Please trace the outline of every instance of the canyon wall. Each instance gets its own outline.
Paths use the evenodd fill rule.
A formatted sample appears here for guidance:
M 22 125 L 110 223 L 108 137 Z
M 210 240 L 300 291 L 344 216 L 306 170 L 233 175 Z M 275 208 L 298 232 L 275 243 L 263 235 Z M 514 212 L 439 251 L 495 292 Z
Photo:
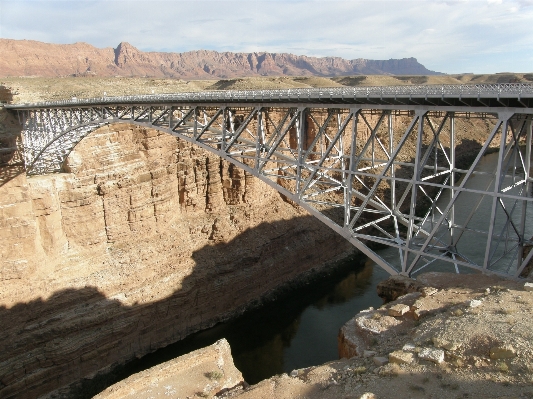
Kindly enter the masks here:
M 94 376 L 97 372 L 145 354 L 237 314 L 287 283 L 354 251 L 351 245 L 265 184 L 208 152 L 156 130 L 123 124 L 102 127 L 84 138 L 64 162 L 64 173 L 29 177 L 25 175 L 19 150 L 20 128 L 15 116 L 0 108 L 0 142 L 3 148 L 0 166 L 0 285 L 0 398 L 35 397 Z M 465 166 L 478 151 L 493 120 L 461 118 L 456 121 L 457 157 Z M 368 113 L 369 126 L 357 130 L 363 144 L 380 115 Z M 395 117 L 395 134 L 402 135 L 411 118 L 408 114 Z M 409 162 L 415 154 L 415 137 L 405 143 L 404 161 Z M 294 145 L 295 131 L 290 131 L 288 141 Z M 426 132 L 424 141 L 433 137 Z
M 30 177 L 22 173 L 15 153 L 5 156 L 0 169 L 0 324 L 0 396 L 4 398 L 35 397 L 93 376 L 98 371 L 148 353 L 240 312 L 277 288 L 301 275 L 354 251 L 352 246 L 299 208 L 287 202 L 274 190 L 230 164 L 198 148 L 157 131 L 123 124 L 101 128 L 87 136 L 71 153 L 64 165 L 65 173 Z M 17 131 L 17 121 L 2 109 L 0 134 Z
M 100 49 L 86 43 L 64 44 L 53 44 L 27 40 L 0 39 L 0 76 L 38 76 L 47 77 L 70 76 L 98 76 L 102 77 L 131 76 L 142 76 L 163 78 L 202 79 L 229 78 L 252 76 L 339 76 L 359 74 L 384 75 L 440 75 L 440 73 L 428 70 L 414 58 L 379 60 L 358 59 L 348 60 L 338 57 L 311 57 L 282 53 L 255 52 L 251 53 L 234 53 L 203 50 L 180 53 L 152 52 L 144 52 L 125 42 L 121 43 L 115 48 Z

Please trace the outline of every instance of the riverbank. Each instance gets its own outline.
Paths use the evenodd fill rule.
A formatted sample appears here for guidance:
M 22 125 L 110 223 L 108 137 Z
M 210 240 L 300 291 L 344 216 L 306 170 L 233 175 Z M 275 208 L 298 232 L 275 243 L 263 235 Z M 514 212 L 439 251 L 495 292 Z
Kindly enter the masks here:
M 234 389 L 225 392 L 207 389 L 187 392 L 189 398 L 213 398 L 268 399 L 273 398 L 346 399 L 447 398 L 533 398 L 533 323 L 529 311 L 533 305 L 533 285 L 479 274 L 461 275 L 442 273 L 426 273 L 417 279 L 420 284 L 416 291 L 399 297 L 377 309 L 369 309 L 360 313 L 344 326 L 342 336 L 346 337 L 348 329 L 358 343 L 355 356 L 275 376 L 254 385 L 238 384 Z M 122 385 L 124 395 L 119 395 L 111 388 L 99 395 L 98 399 L 143 397 L 135 378 L 146 377 L 156 371 L 152 369 L 130 378 L 128 387 Z M 162 375 L 152 374 L 154 381 Z
M 337 358 L 337 336 L 339 328 L 359 309 L 383 303 L 373 287 L 387 276 L 384 271 L 362 263 L 363 256 L 354 253 L 328 263 L 322 267 L 305 273 L 297 279 L 287 282 L 265 296 L 253 301 L 241 314 L 207 329 L 192 334 L 183 339 L 144 356 L 125 363 L 116 365 L 70 386 L 68 396 L 78 399 L 88 399 L 114 384 L 127 378 L 131 375 L 173 360 L 178 357 L 208 346 L 221 339 L 226 339 L 231 344 L 233 360 L 247 382 L 253 384 L 277 374 L 290 371 L 294 368 L 306 367 Z M 316 341 L 317 345 L 312 348 L 307 347 L 310 341 Z

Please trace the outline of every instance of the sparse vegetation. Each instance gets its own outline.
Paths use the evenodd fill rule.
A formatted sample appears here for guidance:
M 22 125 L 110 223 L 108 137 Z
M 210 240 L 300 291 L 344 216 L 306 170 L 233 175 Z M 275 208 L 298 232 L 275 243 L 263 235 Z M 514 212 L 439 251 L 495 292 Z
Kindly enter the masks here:
M 206 377 L 212 380 L 218 380 L 222 378 L 223 378 L 224 374 L 220 371 L 212 371 L 206 373 Z
M 459 317 L 465 314 L 464 313 L 461 309 L 455 309 L 452 313 L 454 316 Z
M 455 383 L 442 383 L 440 384 L 441 388 L 448 390 L 455 390 L 459 389 L 459 384 Z
M 498 311 L 499 314 L 508 315 L 510 315 L 516 313 L 517 311 L 517 309 L 515 308 L 503 308 Z
M 509 368 L 506 362 L 504 361 L 499 361 L 496 365 L 497 369 L 501 372 L 503 373 L 507 373 L 509 370 Z

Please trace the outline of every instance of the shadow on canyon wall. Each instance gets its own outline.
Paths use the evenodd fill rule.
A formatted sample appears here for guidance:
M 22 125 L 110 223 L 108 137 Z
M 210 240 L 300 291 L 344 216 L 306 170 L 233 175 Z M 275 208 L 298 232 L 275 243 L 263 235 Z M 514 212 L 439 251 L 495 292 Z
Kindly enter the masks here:
M 23 164 L 13 165 L 2 165 L 0 162 L 0 187 L 6 184 L 10 181 L 21 175 L 27 173 Z
M 329 245 L 347 245 L 343 238 L 311 233 L 305 229 L 311 215 L 294 220 L 266 223 L 245 231 L 229 243 L 206 246 L 192 254 L 196 264 L 191 274 L 184 279 L 180 288 L 164 300 L 143 304 L 124 305 L 118 300 L 106 297 L 95 287 L 71 288 L 54 293 L 51 297 L 18 304 L 10 308 L 0 307 L 0 323 L 3 327 L 0 333 L 0 396 L 7 399 L 19 397 L 32 398 L 74 383 L 71 390 L 63 390 L 56 397 L 90 397 L 109 385 L 142 368 L 139 361 L 124 365 L 124 361 L 134 359 L 180 340 L 193 333 L 279 298 L 291 299 L 284 305 L 273 310 L 274 316 L 267 321 L 256 318 L 251 314 L 237 323 L 244 336 L 249 329 L 264 329 L 265 339 L 271 327 L 288 331 L 279 337 L 277 344 L 268 343 L 276 354 L 266 359 L 252 353 L 249 362 L 257 362 L 259 376 L 262 361 L 278 362 L 282 357 L 280 351 L 290 342 L 291 332 L 297 329 L 298 315 L 306 305 L 293 291 L 307 287 L 312 281 L 325 281 L 333 273 L 339 273 L 339 265 L 318 269 L 310 266 L 328 263 L 324 249 Z M 341 300 L 342 296 L 353 295 L 354 288 L 338 289 L 336 294 L 327 294 L 332 283 L 324 283 L 321 288 L 311 290 L 318 302 Z M 357 289 L 369 285 L 372 268 L 361 269 L 361 260 L 352 255 L 345 269 L 362 270 L 355 285 Z M 279 236 L 266 244 L 254 246 L 257 237 L 272 229 L 281 231 Z M 236 351 L 247 349 L 252 343 L 245 340 L 234 339 Z M 235 261 L 235 248 L 250 248 L 239 261 Z M 186 342 L 183 348 L 168 352 L 169 359 L 188 351 Z M 104 373 L 94 374 L 107 366 Z M 206 345 L 212 343 L 207 334 Z
M 23 150 L 21 132 L 22 128 L 14 114 L 7 111 L 0 105 L 0 187 L 25 172 Z M 12 98 L 10 91 L 0 85 L 0 104 L 3 102 L 10 102 Z

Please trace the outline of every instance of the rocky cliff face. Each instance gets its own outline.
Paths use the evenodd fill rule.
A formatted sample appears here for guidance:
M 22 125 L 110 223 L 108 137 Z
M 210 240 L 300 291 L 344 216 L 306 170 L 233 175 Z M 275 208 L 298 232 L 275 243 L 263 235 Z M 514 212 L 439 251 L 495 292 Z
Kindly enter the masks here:
M 0 206 L 0 324 L 0 397 L 36 397 L 90 376 L 107 367 L 150 352 L 242 311 L 253 302 L 300 275 L 352 250 L 349 244 L 299 209 L 283 200 L 278 193 L 236 168 L 202 150 L 157 131 L 122 124 L 102 128 L 92 133 L 77 146 L 65 163 L 65 173 L 27 178 L 24 173 L 15 175 L 16 167 L 11 160 L 1 165 Z M 16 122 L 3 110 L 2 130 L 11 125 L 15 131 Z
M 143 52 L 127 43 L 120 43 L 115 49 L 109 48 L 99 49 L 85 43 L 62 45 L 23 40 L 0 39 L 0 76 L 42 76 L 46 77 L 67 76 L 140 76 L 197 79 L 230 78 L 252 76 L 332 76 L 361 74 L 426 75 L 434 75 L 440 73 L 428 70 L 414 58 L 382 60 L 368 60 L 364 59 L 346 60 L 339 57 L 326 57 L 322 58 L 302 56 L 284 53 L 237 53 L 209 51 L 204 50 L 181 53 Z

